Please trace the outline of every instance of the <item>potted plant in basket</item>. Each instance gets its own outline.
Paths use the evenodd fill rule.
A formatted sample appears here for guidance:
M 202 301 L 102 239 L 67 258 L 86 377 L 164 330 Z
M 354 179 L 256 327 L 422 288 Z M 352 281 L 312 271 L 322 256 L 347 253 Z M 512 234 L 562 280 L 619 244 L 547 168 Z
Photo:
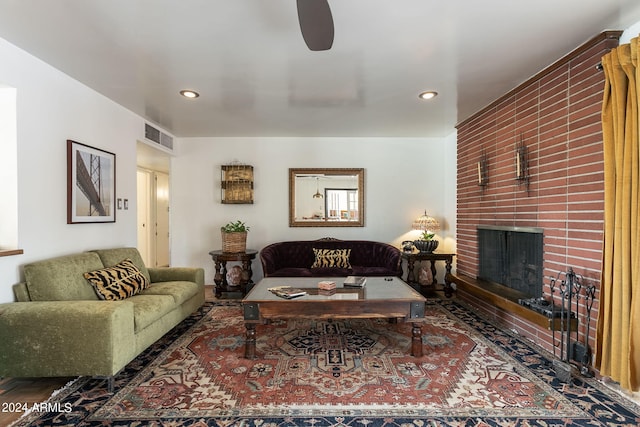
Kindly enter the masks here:
M 250 229 L 244 222 L 237 220 L 238 221 L 228 223 L 221 227 L 222 243 L 222 248 L 223 252 L 228 252 L 232 253 L 245 252 L 246 248 L 246 242 L 247 234 Z

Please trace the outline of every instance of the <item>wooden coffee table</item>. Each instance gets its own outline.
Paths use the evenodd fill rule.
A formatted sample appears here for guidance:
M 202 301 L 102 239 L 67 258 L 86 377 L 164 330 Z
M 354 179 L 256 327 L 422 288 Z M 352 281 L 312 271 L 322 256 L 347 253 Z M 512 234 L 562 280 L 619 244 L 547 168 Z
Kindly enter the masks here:
M 421 327 L 425 312 L 425 298 L 398 277 L 368 277 L 364 289 L 345 288 L 341 285 L 345 277 L 331 278 L 270 278 L 263 278 L 246 296 L 242 301 L 246 331 L 245 358 L 256 359 L 256 324 L 278 319 L 334 319 L 357 318 L 386 318 L 394 320 L 400 319 L 406 322 L 412 322 L 412 337 L 411 356 L 422 357 L 422 332 Z M 309 294 L 293 299 L 284 299 L 273 294 L 267 289 L 278 286 L 288 286 L 305 289 Z M 330 296 L 319 294 L 317 285 L 320 280 L 334 280 L 337 286 L 336 293 Z

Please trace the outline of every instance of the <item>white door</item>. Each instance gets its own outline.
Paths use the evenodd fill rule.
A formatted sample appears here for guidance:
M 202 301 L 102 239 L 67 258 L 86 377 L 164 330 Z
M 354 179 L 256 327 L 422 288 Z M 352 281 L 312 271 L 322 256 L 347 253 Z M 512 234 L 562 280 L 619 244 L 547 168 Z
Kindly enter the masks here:
M 155 221 L 155 266 L 160 267 L 169 266 L 170 255 L 169 208 L 169 175 L 161 172 L 155 172 L 155 212 L 156 216 Z
M 137 174 L 137 230 L 138 242 L 137 246 L 145 265 L 153 266 L 151 255 L 151 235 L 152 231 L 150 202 L 151 198 L 151 172 L 142 169 L 138 169 Z

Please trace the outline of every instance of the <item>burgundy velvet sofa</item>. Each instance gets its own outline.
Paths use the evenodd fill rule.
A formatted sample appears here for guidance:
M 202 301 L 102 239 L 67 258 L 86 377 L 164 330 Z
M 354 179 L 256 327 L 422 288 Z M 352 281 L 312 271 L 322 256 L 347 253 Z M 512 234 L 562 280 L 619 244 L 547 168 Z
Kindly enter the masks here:
M 366 276 L 402 276 L 401 251 L 390 244 L 380 242 L 361 240 L 341 240 L 329 238 L 310 241 L 291 241 L 279 242 L 268 245 L 260 251 L 260 256 L 264 277 L 344 277 L 349 275 Z M 350 249 L 349 263 L 351 268 L 331 267 L 312 268 L 315 258 L 314 249 Z

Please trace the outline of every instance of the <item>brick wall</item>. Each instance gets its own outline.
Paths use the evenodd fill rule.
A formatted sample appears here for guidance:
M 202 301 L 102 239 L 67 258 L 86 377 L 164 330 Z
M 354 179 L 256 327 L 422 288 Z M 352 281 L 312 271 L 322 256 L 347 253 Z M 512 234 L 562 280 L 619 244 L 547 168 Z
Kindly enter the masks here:
M 599 290 L 603 234 L 603 162 L 601 116 L 602 91 L 604 86 L 604 74 L 596 68 L 605 52 L 617 45 L 620 32 L 603 32 L 481 111 L 458 125 L 457 166 L 457 272 L 476 277 L 478 270 L 476 226 L 483 225 L 538 227 L 544 229 L 544 293 L 549 296 L 549 279 L 571 267 L 584 278 L 584 285 L 595 285 Z M 551 333 L 469 296 L 461 296 L 510 328 L 515 329 L 551 351 Z M 516 145 L 522 141 L 527 146 L 529 179 L 528 184 L 516 179 Z M 488 165 L 488 184 L 482 187 L 478 185 L 478 162 L 484 154 Z M 596 300 L 589 336 L 592 349 L 597 309 Z M 581 342 L 586 322 L 582 321 Z

